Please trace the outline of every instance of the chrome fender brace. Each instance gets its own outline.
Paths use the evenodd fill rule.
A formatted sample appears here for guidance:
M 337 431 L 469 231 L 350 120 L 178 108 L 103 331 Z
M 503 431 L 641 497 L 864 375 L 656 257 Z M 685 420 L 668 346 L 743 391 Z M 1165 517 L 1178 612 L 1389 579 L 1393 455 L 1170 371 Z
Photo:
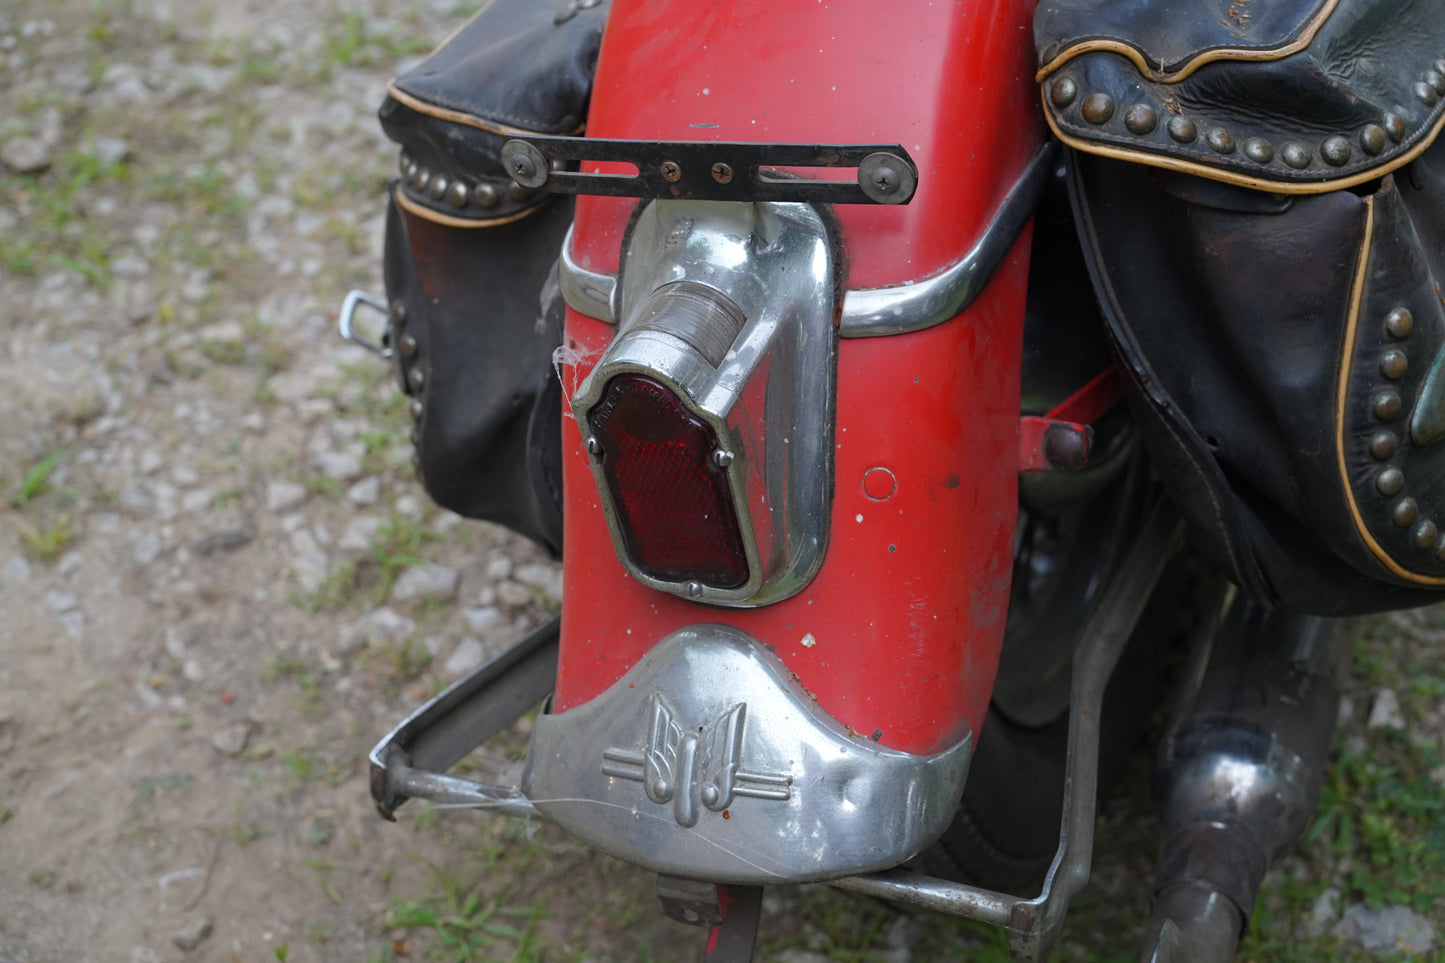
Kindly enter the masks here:
M 1100 711 L 1107 682 L 1169 557 L 1179 542 L 1181 526 L 1174 512 L 1164 504 L 1151 511 L 1124 563 L 1087 625 L 1074 661 L 1063 822 L 1059 847 L 1040 896 L 1029 899 L 895 869 L 831 881 L 833 886 L 935 911 L 1001 925 L 1010 931 L 1011 956 L 1017 961 L 1044 961 L 1059 936 L 1070 901 L 1087 883 L 1092 855 L 1096 801 Z M 512 815 L 540 815 L 519 787 L 485 785 L 443 773 L 463 755 L 508 725 L 550 692 L 556 672 L 558 618 L 529 633 L 499 658 L 458 681 L 399 725 L 371 753 L 371 791 L 379 810 L 387 819 L 409 797 L 473 805 Z M 745 961 L 751 958 L 751 937 L 757 922 L 741 907 L 718 931 L 709 960 Z M 746 947 L 724 957 L 723 949 L 746 942 Z

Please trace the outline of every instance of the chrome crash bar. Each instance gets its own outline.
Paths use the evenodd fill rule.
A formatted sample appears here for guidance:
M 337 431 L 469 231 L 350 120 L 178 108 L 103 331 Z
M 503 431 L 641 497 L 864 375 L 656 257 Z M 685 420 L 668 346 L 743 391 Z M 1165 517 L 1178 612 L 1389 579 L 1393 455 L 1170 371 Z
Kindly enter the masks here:
M 1165 565 L 1178 543 L 1181 527 L 1174 512 L 1162 503 L 1151 512 L 1117 577 L 1111 583 L 1086 626 L 1074 660 L 1063 817 L 1058 848 L 1040 896 L 1029 899 L 895 869 L 830 881 L 831 885 L 947 914 L 1004 926 L 1010 931 L 1011 956 L 1020 963 L 1045 960 L 1060 933 L 1069 904 L 1088 880 L 1093 847 L 1101 711 L 1106 685 Z M 472 805 L 514 815 L 540 815 L 519 786 L 488 786 L 444 774 L 446 769 L 548 695 L 555 679 L 559 617 L 555 617 L 520 640 L 509 651 L 459 681 L 417 711 L 378 744 L 371 754 L 371 791 L 380 813 L 389 820 L 408 797 L 422 798 L 445 804 Z

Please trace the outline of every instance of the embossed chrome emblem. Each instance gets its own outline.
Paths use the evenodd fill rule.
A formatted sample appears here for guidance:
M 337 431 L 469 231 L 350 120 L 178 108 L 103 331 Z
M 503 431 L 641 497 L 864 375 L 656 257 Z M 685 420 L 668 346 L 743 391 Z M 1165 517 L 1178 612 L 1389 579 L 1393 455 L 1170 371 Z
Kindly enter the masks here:
M 611 748 L 604 750 L 603 772 L 609 776 L 641 782 L 648 799 L 660 805 L 672 802 L 677 823 L 684 827 L 693 827 L 699 819 L 698 802 L 715 813 L 728 808 L 736 796 L 782 801 L 791 798 L 791 774 L 758 772 L 742 769 L 741 755 L 747 704 L 739 703 L 698 733 L 685 732 L 674 720 L 678 714 L 659 692 L 649 698 L 649 733 L 642 752 Z

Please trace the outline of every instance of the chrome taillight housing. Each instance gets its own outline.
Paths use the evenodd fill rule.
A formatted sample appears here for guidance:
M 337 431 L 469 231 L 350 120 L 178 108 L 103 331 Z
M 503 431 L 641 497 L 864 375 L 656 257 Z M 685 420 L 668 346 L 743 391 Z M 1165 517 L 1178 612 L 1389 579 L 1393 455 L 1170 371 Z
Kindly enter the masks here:
M 825 552 L 831 496 L 838 276 L 828 228 L 818 211 L 806 204 L 652 201 L 641 207 L 625 241 L 614 307 L 620 321 L 617 335 L 572 400 L 618 557 L 634 577 L 655 588 L 698 601 L 735 606 L 765 605 L 795 594 L 815 575 Z

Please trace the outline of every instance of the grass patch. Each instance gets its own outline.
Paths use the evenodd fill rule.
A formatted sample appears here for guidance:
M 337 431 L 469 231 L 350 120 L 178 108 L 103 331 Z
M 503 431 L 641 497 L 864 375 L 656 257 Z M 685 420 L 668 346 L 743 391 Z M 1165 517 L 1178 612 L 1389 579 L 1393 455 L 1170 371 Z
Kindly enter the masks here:
M 513 894 L 507 890 L 491 895 L 480 892 L 481 876 L 464 882 L 446 869 L 428 862 L 437 891 L 417 899 L 397 899 L 380 925 L 384 929 L 404 929 L 416 944 L 410 952 L 422 951 L 422 959 L 454 960 L 460 963 L 470 960 L 542 960 L 537 923 L 548 914 L 541 906 L 521 907 L 509 905 Z
M 48 565 L 56 562 L 65 549 L 73 542 L 75 535 L 72 517 L 65 513 L 57 513 L 38 523 L 19 517 L 13 518 L 13 523 L 27 551 L 40 562 Z
M 79 275 L 94 287 L 107 292 L 113 285 L 109 255 L 110 241 L 85 220 L 79 196 L 90 188 L 128 182 L 131 178 L 131 169 L 126 163 L 105 163 L 92 153 L 70 153 L 59 158 L 48 171 L 37 174 L 0 176 L 0 197 L 20 213 L 27 231 L 0 237 L 0 267 L 19 275 L 35 275 L 44 267 L 57 267 Z

